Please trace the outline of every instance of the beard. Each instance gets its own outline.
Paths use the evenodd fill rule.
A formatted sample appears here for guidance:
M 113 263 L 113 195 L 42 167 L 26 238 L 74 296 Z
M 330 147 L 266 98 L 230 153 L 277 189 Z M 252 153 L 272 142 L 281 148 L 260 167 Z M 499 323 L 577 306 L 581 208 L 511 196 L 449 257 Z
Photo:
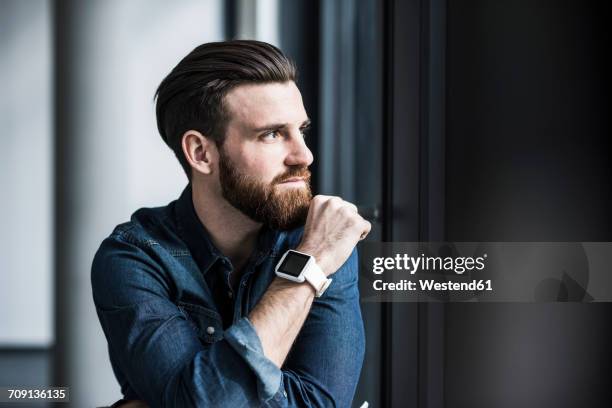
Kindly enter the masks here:
M 223 197 L 234 207 L 253 220 L 276 230 L 289 230 L 305 224 L 312 195 L 310 187 L 310 173 L 306 166 L 298 166 L 290 167 L 288 171 L 275 177 L 270 183 L 265 183 L 248 174 L 240 173 L 222 147 L 220 147 L 219 177 Z M 277 185 L 293 177 L 302 177 L 306 187 L 283 189 Z

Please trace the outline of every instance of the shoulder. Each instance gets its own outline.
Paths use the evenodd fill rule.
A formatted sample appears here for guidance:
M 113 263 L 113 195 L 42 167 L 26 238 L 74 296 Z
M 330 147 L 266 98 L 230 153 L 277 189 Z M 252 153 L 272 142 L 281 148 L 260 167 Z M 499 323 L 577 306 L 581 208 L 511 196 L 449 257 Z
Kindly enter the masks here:
M 168 207 L 140 209 L 133 214 L 130 221 L 117 225 L 109 236 L 102 241 L 93 259 L 91 270 L 91 281 L 95 304 L 104 307 L 120 307 L 143 300 L 138 297 L 146 292 L 155 293 L 166 296 L 169 289 L 163 264 L 163 259 L 168 250 L 179 246 L 178 240 L 173 237 L 174 233 L 168 214 Z
M 175 214 L 175 210 L 176 200 L 167 206 L 150 208 L 141 208 L 134 212 L 129 221 L 123 223 L 116 226 L 111 233 L 103 242 L 98 252 L 104 252 L 107 250 L 112 250 L 112 243 L 119 244 L 129 244 L 142 250 L 148 253 L 152 248 L 161 249 L 165 249 L 171 253 L 185 249 L 184 243 L 178 232 Z

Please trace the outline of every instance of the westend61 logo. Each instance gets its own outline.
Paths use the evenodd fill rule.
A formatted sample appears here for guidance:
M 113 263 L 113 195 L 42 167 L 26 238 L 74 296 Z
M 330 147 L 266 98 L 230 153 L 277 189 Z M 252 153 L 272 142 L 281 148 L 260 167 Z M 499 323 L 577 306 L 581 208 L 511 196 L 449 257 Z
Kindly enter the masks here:
M 402 270 L 407 271 L 412 275 L 420 271 L 430 271 L 453 272 L 460 275 L 467 271 L 471 271 L 475 270 L 480 271 L 485 268 L 486 253 L 479 257 L 458 257 L 425 256 L 425 254 L 415 257 L 405 254 L 397 254 L 393 257 L 374 257 L 372 270 L 374 274 L 381 274 L 386 271 L 391 270 Z

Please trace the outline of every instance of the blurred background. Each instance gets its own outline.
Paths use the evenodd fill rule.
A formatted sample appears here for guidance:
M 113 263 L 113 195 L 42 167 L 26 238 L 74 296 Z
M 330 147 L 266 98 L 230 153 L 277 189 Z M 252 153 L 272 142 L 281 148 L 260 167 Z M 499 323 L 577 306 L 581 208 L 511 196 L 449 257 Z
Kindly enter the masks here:
M 0 198 L 0 386 L 70 386 L 72 407 L 109 405 L 120 397 L 91 297 L 89 274 L 92 257 L 102 239 L 139 207 L 164 205 L 179 196 L 187 181 L 171 151 L 162 143 L 155 126 L 153 95 L 158 84 L 182 57 L 200 43 L 232 38 L 253 38 L 276 44 L 298 63 L 300 88 L 314 127 L 308 142 L 314 153 L 313 180 L 316 193 L 335 194 L 356 203 L 375 226 L 368 239 L 379 241 L 612 241 L 612 178 L 610 127 L 609 11 L 602 2 L 575 0 L 232 0 L 0 0 Z M 367 339 L 366 358 L 354 405 L 367 400 L 371 407 L 608 407 L 611 399 L 612 307 L 608 304 L 363 303 Z

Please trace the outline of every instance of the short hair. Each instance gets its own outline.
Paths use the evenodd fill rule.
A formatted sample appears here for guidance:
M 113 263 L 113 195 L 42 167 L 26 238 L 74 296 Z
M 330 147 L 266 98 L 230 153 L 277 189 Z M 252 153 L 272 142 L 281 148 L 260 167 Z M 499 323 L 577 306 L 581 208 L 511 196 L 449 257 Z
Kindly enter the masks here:
M 294 63 L 276 47 L 267 43 L 251 40 L 233 40 L 229 41 L 205 43 L 197 47 L 181 60 L 175 68 L 163 79 L 155 94 L 157 126 L 162 139 L 175 153 L 189 180 L 191 180 L 191 168 L 182 151 L 182 135 L 189 130 L 196 130 L 215 141 L 218 146 L 222 146 L 229 117 L 229 113 L 224 105 L 224 97 L 232 88 L 245 83 L 262 83 L 296 81 L 297 71 Z

